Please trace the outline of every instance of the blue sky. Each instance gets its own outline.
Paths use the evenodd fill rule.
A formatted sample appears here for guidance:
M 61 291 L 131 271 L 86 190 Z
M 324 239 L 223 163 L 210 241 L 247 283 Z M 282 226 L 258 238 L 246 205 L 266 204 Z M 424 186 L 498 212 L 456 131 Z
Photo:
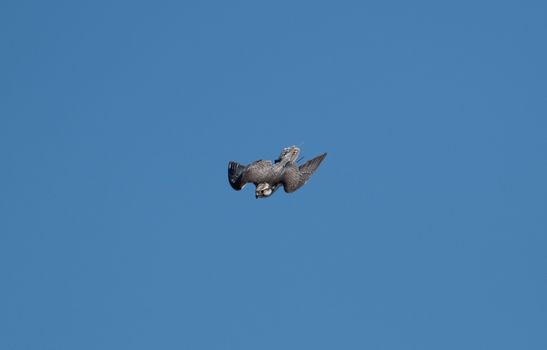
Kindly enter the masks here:
M 0 349 L 547 349 L 547 136 L 547 20 L 547 6 L 541 1 L 379 2 L 122 2 L 4 1 L 0 6 L 0 160 Z M 235 193 L 227 184 L 226 162 L 274 158 L 283 147 L 298 143 L 307 159 L 325 151 L 330 153 L 310 182 L 295 194 L 278 193 L 266 200 L 256 200 L 251 187 Z

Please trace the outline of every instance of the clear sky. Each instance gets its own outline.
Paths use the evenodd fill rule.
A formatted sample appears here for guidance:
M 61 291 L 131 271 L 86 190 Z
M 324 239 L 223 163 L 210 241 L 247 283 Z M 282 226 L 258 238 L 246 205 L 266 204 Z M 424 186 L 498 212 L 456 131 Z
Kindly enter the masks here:
M 0 349 L 318 349 L 547 349 L 547 4 L 543 1 L 335 1 L 169 1 L 165 2 L 111 1 L 5 1 L 0 4 Z M 235 193 L 227 183 L 227 162 L 275 158 L 283 147 L 298 144 L 307 160 L 327 150 L 328 156 L 309 183 L 293 195 L 279 191 L 267 200 L 255 200 L 252 187 Z

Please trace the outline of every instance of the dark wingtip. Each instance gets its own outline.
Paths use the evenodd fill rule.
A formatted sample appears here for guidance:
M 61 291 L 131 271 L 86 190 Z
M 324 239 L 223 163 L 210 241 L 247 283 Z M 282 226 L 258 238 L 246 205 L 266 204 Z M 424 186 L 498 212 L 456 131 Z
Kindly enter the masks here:
M 320 161 L 318 162 L 322 162 L 325 158 L 327 156 L 327 152 L 324 152 L 324 153 L 315 158 Z
M 241 183 L 241 177 L 243 172 L 245 168 L 246 167 L 234 161 L 230 161 L 228 164 L 228 177 L 229 183 L 233 189 L 237 191 L 241 190 L 244 184 L 245 183 Z

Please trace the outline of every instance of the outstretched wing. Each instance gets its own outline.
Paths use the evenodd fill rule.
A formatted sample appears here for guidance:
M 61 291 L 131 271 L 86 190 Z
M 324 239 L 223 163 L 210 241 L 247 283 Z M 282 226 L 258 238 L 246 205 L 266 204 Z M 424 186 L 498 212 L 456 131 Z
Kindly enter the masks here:
M 228 176 L 229 182 L 232 188 L 238 191 L 242 189 L 247 183 L 252 183 L 256 184 L 270 181 L 272 176 L 272 165 L 271 161 L 262 160 L 258 160 L 246 166 L 232 161 L 228 163 Z
M 326 156 L 327 152 L 308 161 L 302 165 L 298 167 L 295 163 L 291 163 L 286 166 L 284 173 L 282 182 L 284 187 L 285 192 L 289 193 L 293 192 L 297 190 L 305 184 L 310 178 L 319 166 Z

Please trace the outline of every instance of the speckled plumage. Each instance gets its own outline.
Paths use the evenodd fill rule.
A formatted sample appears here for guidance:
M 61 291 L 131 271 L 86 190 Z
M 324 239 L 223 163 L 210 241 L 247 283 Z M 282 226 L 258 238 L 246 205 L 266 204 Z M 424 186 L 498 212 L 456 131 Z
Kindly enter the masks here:
M 290 193 L 296 191 L 307 182 L 319 166 L 326 156 L 326 152 L 312 159 L 301 165 L 298 165 L 296 160 L 301 151 L 297 146 L 292 146 L 283 149 L 278 159 L 273 162 L 268 160 L 258 160 L 246 166 L 232 161 L 228 165 L 228 176 L 229 182 L 232 188 L 238 191 L 242 189 L 247 183 L 252 183 L 257 186 L 255 194 L 257 198 L 269 197 L 281 184 L 284 188 L 285 192 Z

